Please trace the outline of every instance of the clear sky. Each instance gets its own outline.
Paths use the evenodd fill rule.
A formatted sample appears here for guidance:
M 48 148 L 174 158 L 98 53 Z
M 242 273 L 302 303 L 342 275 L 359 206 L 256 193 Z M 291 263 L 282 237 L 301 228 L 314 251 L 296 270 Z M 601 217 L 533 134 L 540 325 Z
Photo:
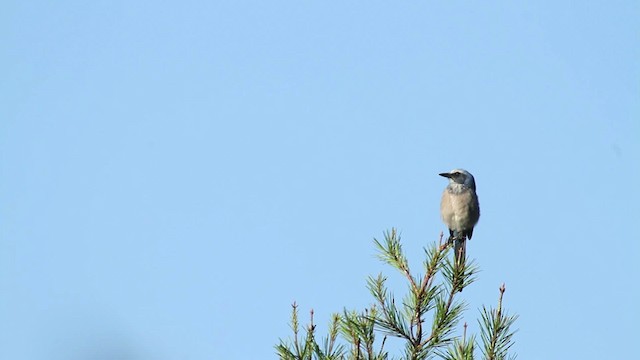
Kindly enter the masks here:
M 477 282 L 462 293 L 469 304 L 465 317 L 474 331 L 479 307 L 496 303 L 499 285 L 506 281 L 505 307 L 520 316 L 514 349 L 521 359 L 621 359 L 635 353 L 640 316 L 640 234 L 640 4 L 636 1 L 170 1 L 7 1 L 0 17 L 0 358 L 64 360 L 275 359 L 274 344 L 289 336 L 290 303 L 297 300 L 304 314 L 313 307 L 322 331 L 334 311 L 366 308 L 373 300 L 365 287 L 367 275 L 393 271 L 376 259 L 372 240 L 392 226 L 400 228 L 409 258 L 418 269 L 423 247 L 435 241 L 445 228 L 439 218 L 439 198 L 447 181 L 436 174 L 462 166 L 475 175 L 483 214 L 467 251 L 482 269 Z

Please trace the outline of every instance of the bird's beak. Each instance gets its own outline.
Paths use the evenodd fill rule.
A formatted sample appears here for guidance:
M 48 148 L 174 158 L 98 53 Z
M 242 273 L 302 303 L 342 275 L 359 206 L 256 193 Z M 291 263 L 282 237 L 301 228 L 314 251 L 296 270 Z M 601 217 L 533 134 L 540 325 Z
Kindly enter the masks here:
M 451 178 L 453 176 L 449 173 L 440 173 L 439 175 L 447 178 Z

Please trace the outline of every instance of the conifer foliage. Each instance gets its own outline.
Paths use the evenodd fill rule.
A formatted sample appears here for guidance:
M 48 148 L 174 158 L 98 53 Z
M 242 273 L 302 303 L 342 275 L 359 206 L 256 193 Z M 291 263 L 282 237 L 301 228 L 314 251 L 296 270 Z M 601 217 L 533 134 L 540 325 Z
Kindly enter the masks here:
M 513 344 L 513 336 L 516 331 L 511 329 L 518 315 L 509 315 L 503 308 L 504 284 L 500 287 L 497 308 L 483 307 L 478 321 L 481 333 L 478 342 L 475 335 L 467 335 L 467 323 L 462 324 L 462 334 L 457 334 L 466 304 L 461 298 L 461 290 L 474 282 L 479 268 L 471 261 L 455 262 L 450 255 L 450 246 L 441 240 L 426 249 L 422 275 L 412 273 L 407 259 L 403 252 L 399 234 L 396 228 L 384 233 L 384 241 L 374 240 L 381 260 L 400 272 L 408 283 L 410 289 L 400 301 L 386 286 L 387 278 L 382 274 L 368 277 L 367 286 L 374 299 L 374 305 L 359 312 L 345 310 L 340 314 L 334 314 L 329 325 L 328 334 L 318 341 L 312 310 L 310 316 L 310 321 L 302 330 L 298 318 L 299 312 L 297 303 L 292 304 L 291 328 L 294 336 L 276 345 L 276 352 L 281 360 L 372 360 L 395 359 L 418 360 L 426 359 L 467 360 L 475 359 L 492 360 L 515 359 L 515 355 L 507 353 Z M 385 346 L 389 337 L 399 338 L 404 345 L 399 354 L 390 354 Z

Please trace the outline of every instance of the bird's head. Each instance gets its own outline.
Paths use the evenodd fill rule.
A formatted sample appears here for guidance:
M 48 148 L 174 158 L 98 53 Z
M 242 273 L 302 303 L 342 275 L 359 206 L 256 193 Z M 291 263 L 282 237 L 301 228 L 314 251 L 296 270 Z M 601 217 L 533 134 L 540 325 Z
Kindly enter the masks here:
M 475 191 L 476 190 L 475 181 L 473 175 L 467 171 L 462 169 L 455 169 L 451 171 L 446 173 L 440 173 L 439 175 L 444 177 L 449 178 L 449 182 L 452 184 L 460 184 L 470 188 Z

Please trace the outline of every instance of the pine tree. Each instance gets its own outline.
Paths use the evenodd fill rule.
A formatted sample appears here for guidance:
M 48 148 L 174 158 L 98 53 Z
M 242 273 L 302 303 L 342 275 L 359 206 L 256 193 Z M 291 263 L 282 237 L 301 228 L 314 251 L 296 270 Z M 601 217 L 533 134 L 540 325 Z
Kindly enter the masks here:
M 401 302 L 396 303 L 396 297 L 391 293 L 386 285 L 387 278 L 382 274 L 368 279 L 367 286 L 374 299 L 374 305 L 361 311 L 346 311 L 332 316 L 327 335 L 319 343 L 316 339 L 316 329 L 312 310 L 309 323 L 301 333 L 298 317 L 298 306 L 295 302 L 292 307 L 291 327 L 293 331 L 293 337 L 276 345 L 276 352 L 282 360 L 327 360 L 331 359 L 366 360 L 380 360 L 393 358 L 416 360 L 437 358 L 449 360 L 469 360 L 477 358 L 488 360 L 515 359 L 515 355 L 508 354 L 515 331 L 511 328 L 518 316 L 508 314 L 503 308 L 504 284 L 500 287 L 497 309 L 483 307 L 479 321 L 481 342 L 476 341 L 476 336 L 466 334 L 467 324 L 463 324 L 463 335 L 456 335 L 455 331 L 461 320 L 465 302 L 459 299 L 461 290 L 474 282 L 478 269 L 474 263 L 467 260 L 460 262 L 449 259 L 450 246 L 441 239 L 425 250 L 424 275 L 413 275 L 403 251 L 397 229 L 393 228 L 384 234 L 384 241 L 374 240 L 381 260 L 399 271 L 408 283 L 410 289 Z M 384 347 L 389 336 L 401 338 L 405 346 L 399 357 L 392 357 Z M 480 346 L 481 358 L 475 351 Z

